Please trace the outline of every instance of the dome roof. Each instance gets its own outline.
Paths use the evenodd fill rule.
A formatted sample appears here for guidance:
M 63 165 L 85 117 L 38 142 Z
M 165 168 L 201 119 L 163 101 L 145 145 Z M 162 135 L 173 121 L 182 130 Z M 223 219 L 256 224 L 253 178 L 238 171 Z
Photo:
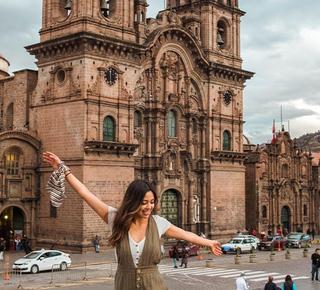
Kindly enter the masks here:
M 243 145 L 252 145 L 248 138 L 244 135 L 243 136 Z
M 184 23 L 186 23 L 194 21 L 201 23 L 202 22 L 199 15 L 193 12 L 192 13 L 186 16 L 183 20 Z
M 9 76 L 9 68 L 10 64 L 0 53 L 0 76 L 5 76 L 3 77 Z

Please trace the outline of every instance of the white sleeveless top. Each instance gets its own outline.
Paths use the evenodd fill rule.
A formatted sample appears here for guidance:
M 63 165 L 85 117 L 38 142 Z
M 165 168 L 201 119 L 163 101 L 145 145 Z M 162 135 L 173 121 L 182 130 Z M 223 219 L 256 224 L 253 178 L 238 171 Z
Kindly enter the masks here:
M 138 265 L 139 259 L 142 253 L 144 246 L 145 242 L 145 238 L 144 238 L 138 243 L 135 242 L 130 235 L 130 233 L 128 233 L 130 248 L 132 256 L 133 261 L 136 268 Z M 170 228 L 171 224 L 168 220 L 157 215 L 152 215 L 155 221 L 158 228 L 159 236 L 159 238 Z M 108 220 L 108 224 L 110 228 L 111 232 L 112 231 L 114 220 L 117 211 L 118 210 L 114 208 L 110 206 L 109 205 Z M 117 259 L 116 250 L 115 252 L 116 257 Z

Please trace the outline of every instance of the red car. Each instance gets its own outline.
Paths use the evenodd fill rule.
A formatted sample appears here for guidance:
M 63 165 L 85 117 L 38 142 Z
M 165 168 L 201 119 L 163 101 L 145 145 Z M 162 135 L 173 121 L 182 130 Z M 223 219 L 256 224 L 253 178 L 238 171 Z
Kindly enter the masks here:
M 201 248 L 197 245 L 183 240 L 179 240 L 175 246 L 178 251 L 180 257 L 181 256 L 182 250 L 182 245 L 184 245 L 187 252 L 188 252 L 189 256 L 196 255 L 200 254 L 199 253 L 199 248 Z M 173 246 L 169 251 L 169 255 L 170 257 L 172 256 Z
M 276 250 L 277 250 L 279 246 L 279 240 L 280 242 L 280 248 L 284 250 L 287 246 L 287 240 L 281 236 L 271 237 L 270 236 L 266 238 L 258 243 L 258 249 L 260 250 L 265 249 L 269 250 L 271 249 L 271 245 L 273 245 L 275 251 Z

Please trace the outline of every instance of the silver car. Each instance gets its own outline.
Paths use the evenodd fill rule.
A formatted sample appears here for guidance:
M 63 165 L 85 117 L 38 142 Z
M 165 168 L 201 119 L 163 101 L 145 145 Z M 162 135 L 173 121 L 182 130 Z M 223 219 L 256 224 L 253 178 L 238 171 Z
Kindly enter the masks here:
M 307 245 L 311 244 L 311 239 L 309 235 L 308 234 L 300 233 L 290 233 L 287 239 L 287 246 L 290 247 L 296 247 L 300 248 Z

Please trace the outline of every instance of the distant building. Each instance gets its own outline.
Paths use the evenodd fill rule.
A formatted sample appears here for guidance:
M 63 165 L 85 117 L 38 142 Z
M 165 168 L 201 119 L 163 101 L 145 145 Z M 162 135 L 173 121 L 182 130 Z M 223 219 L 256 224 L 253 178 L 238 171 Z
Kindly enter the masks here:
M 258 146 L 248 154 L 248 158 L 246 162 L 246 227 L 260 231 L 267 231 L 270 227 L 274 234 L 278 227 L 286 228 L 290 231 L 296 231 L 299 227 L 305 232 L 309 229 L 313 229 L 318 230 L 319 202 L 318 183 L 318 167 L 313 167 L 312 160 L 313 158 L 310 152 L 304 152 L 295 145 L 288 132 L 283 131 L 276 133 L 276 142 L 266 144 L 262 147 Z
M 17 71 L 14 76 L 1 78 L 0 153 L 3 157 L 0 213 L 11 212 L 4 230 L 7 234 L 17 229 L 23 230 L 36 245 L 46 247 L 56 244 L 58 248 L 84 251 L 91 247 L 92 237 L 98 233 L 101 238 L 101 246 L 105 245 L 109 230 L 103 221 L 67 186 L 67 199 L 59 209 L 52 207 L 44 186 L 53 170 L 41 162 L 41 152 L 46 150 L 55 152 L 69 165 L 73 173 L 95 194 L 108 204 L 118 207 L 128 183 L 137 177 L 150 181 L 155 187 L 160 200 L 156 211 L 176 225 L 197 233 L 203 232 L 211 238 L 227 237 L 245 228 L 245 154 L 243 148 L 243 92 L 245 83 L 254 73 L 243 70 L 240 52 L 240 19 L 243 14 L 237 0 L 185 1 L 167 1 L 167 9 L 158 13 L 157 19 L 146 19 L 147 0 L 80 0 L 76 1 L 56 0 L 43 0 L 43 18 L 39 43 L 27 47 L 28 52 L 37 58 L 38 71 Z

